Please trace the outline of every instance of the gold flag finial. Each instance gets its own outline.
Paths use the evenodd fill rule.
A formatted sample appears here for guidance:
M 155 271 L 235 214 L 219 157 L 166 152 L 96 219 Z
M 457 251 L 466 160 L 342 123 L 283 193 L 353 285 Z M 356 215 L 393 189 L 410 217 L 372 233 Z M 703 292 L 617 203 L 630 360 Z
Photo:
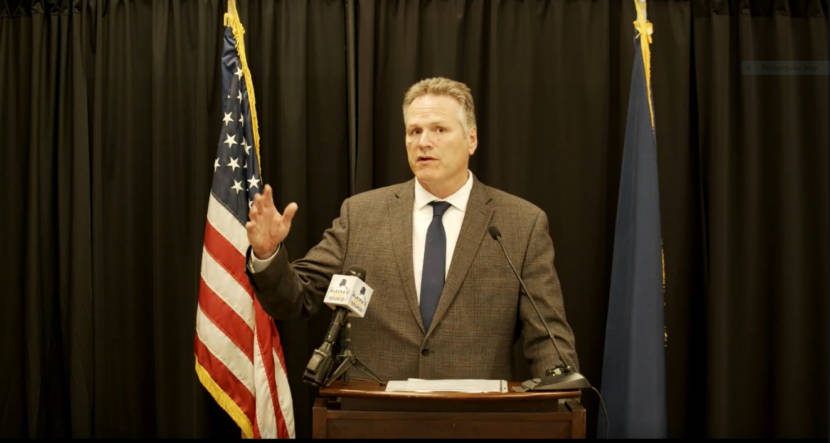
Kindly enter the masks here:
M 654 112 L 653 107 L 650 78 L 650 44 L 652 43 L 653 27 L 652 23 L 647 20 L 647 4 L 646 0 L 634 0 L 637 18 L 633 23 L 635 28 L 638 32 L 643 60 L 649 107 L 652 129 L 655 130 Z

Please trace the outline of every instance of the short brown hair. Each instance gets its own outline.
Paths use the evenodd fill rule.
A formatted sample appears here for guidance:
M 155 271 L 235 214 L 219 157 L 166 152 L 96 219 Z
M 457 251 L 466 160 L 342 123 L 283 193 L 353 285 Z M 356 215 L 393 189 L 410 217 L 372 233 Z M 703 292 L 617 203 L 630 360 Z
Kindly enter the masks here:
M 410 87 L 405 94 L 402 106 L 405 120 L 407 107 L 417 98 L 426 95 L 448 96 L 456 100 L 461 105 L 464 115 L 464 119 L 460 121 L 467 131 L 476 126 L 474 101 L 469 87 L 464 83 L 447 78 L 441 77 L 434 77 L 421 80 Z

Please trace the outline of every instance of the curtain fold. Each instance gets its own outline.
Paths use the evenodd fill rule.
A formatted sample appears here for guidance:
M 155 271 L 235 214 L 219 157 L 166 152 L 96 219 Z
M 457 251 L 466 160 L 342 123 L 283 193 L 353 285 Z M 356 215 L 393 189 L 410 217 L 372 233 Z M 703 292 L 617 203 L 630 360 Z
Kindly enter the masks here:
M 90 422 L 79 411 L 90 408 L 93 383 L 88 370 L 93 360 L 90 329 L 91 311 L 91 240 L 89 150 L 87 125 L 86 68 L 83 62 L 70 56 L 83 44 L 84 29 L 71 19 L 79 11 L 67 2 L 44 5 L 5 5 L 0 40 L 3 63 L 0 79 L 5 95 L 0 113 L 4 126 L 2 133 L 5 186 L 17 192 L 4 193 L 3 204 L 9 215 L 5 217 L 3 237 L 7 242 L 3 282 L 13 296 L 6 297 L 8 312 L 3 342 L 9 358 L 5 359 L 3 373 L 11 375 L 3 390 L 4 406 L 0 420 L 12 435 L 62 436 L 73 427 L 88 431 Z
M 0 4 L 0 83 L 7 92 L 0 106 L 3 186 L 13 190 L 2 197 L 9 214 L 1 224 L 8 257 L 0 274 L 9 294 L 3 316 L 3 343 L 10 357 L 1 364 L 10 381 L 1 388 L 0 435 L 42 437 L 240 436 L 232 422 L 197 382 L 194 371 L 193 342 L 200 257 L 213 162 L 219 131 L 219 63 L 225 2 L 75 1 L 5 1 Z M 274 186 L 282 207 L 289 201 L 313 202 L 299 212 L 288 248 L 300 254 L 317 241 L 348 192 L 343 6 L 338 2 L 281 2 L 242 3 L 261 126 L 263 177 Z M 299 427 L 310 429 L 311 393 L 300 382 L 303 367 L 318 333 L 300 322 L 281 325 Z M 324 312 L 310 326 L 326 322 Z
M 825 432 L 826 398 L 803 394 L 827 391 L 827 355 L 816 350 L 827 348 L 819 326 L 827 324 L 827 223 L 828 176 L 827 29 L 826 9 L 817 1 L 779 2 L 743 2 L 729 10 L 695 3 L 695 54 L 701 164 L 703 171 L 703 222 L 706 234 L 704 318 L 706 322 L 706 420 L 708 434 L 729 437 L 764 435 L 780 437 L 817 436 Z M 823 64 L 823 75 L 815 75 L 812 69 Z M 804 409 L 785 406 L 799 402 Z

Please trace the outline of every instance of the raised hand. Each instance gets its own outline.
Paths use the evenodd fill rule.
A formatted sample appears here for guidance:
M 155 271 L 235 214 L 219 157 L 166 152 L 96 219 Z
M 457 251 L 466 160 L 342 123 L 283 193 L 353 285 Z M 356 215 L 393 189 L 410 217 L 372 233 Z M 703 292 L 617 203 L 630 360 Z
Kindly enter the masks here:
M 273 255 L 279 245 L 287 236 L 290 230 L 292 220 L 298 209 L 298 205 L 293 202 L 287 205 L 282 214 L 275 208 L 271 186 L 266 184 L 262 194 L 257 194 L 249 212 L 249 220 L 245 225 L 249 242 L 256 257 L 261 259 L 265 259 Z

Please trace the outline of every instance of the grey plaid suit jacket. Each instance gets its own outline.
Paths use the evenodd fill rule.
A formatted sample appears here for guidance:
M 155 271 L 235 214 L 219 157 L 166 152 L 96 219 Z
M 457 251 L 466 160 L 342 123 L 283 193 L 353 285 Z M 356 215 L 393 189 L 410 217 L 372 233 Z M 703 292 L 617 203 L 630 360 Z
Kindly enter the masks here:
M 256 294 L 265 310 L 276 320 L 310 316 L 320 308 L 333 273 L 345 274 L 352 265 L 366 269 L 366 283 L 375 290 L 365 317 L 351 320 L 351 349 L 362 362 L 384 379 L 429 378 L 479 378 L 515 380 L 511 372 L 513 343 L 519 338 L 523 339 L 522 349 L 533 376 L 540 376 L 559 362 L 545 330 L 511 270 L 498 244 L 487 232 L 490 225 L 499 227 L 507 251 L 547 321 L 568 364 L 578 370 L 573 332 L 566 319 L 562 293 L 554 262 L 554 250 L 544 211 L 525 200 L 488 186 L 475 179 L 443 291 L 430 330 L 424 329 L 416 295 L 412 258 L 412 224 L 414 197 L 414 180 L 365 192 L 346 199 L 342 205 L 340 215 L 325 232 L 321 241 L 303 258 L 290 263 L 285 244 L 267 269 L 250 275 Z M 364 373 L 352 368 L 349 377 L 369 379 Z

